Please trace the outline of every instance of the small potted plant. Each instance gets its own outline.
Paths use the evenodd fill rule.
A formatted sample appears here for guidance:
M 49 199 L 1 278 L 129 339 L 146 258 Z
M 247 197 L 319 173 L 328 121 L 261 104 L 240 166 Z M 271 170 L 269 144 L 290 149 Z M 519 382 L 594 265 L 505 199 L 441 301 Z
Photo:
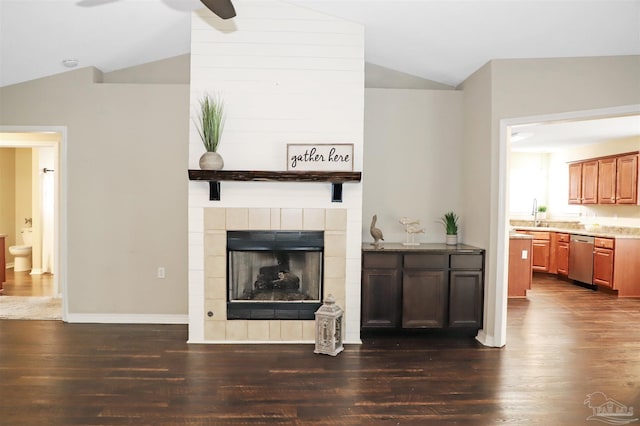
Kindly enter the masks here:
M 446 245 L 457 245 L 457 238 L 459 217 L 452 211 L 451 211 L 444 214 L 441 218 L 441 222 L 445 228 L 446 236 Z
M 543 205 L 542 205 L 538 207 L 538 213 L 537 218 L 541 220 L 547 219 L 546 218 L 547 207 Z
M 224 165 L 223 159 L 217 151 L 221 138 L 224 127 L 225 118 L 223 101 L 218 97 L 214 97 L 207 94 L 200 99 L 200 110 L 196 124 L 197 129 L 206 151 L 201 157 L 199 161 L 200 168 L 204 170 L 221 170 Z

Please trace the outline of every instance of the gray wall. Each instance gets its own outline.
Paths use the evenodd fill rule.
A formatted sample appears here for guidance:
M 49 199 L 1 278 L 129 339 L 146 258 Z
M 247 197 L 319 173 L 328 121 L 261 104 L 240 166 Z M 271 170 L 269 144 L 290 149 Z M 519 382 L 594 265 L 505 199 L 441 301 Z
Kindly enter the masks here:
M 187 163 L 189 86 L 185 84 L 96 84 L 102 77 L 100 72 L 92 68 L 85 68 L 0 89 L 0 126 L 67 126 L 67 219 L 68 274 L 66 278 L 69 314 L 114 314 L 183 315 L 187 314 Z M 166 279 L 156 279 L 157 266 L 166 267 Z
M 462 145 L 462 107 L 463 93 L 459 90 L 365 89 L 365 119 L 363 193 L 363 242 L 373 242 L 369 229 L 372 216 L 377 213 L 378 219 L 377 227 L 383 231 L 386 242 L 405 242 L 404 226 L 399 223 L 399 218 L 406 217 L 420 220 L 420 226 L 426 231 L 415 236 L 416 242 L 445 242 L 444 227 L 437 221 L 446 211 L 453 210 L 460 213 L 462 205 L 461 186 L 462 170 L 460 160 Z M 461 223 L 461 235 L 464 239 L 465 224 Z

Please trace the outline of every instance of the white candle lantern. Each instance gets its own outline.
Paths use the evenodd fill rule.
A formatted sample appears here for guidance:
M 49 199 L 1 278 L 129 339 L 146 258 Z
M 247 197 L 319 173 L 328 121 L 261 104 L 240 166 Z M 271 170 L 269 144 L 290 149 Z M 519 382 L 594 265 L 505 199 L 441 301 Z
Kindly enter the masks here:
M 314 353 L 325 354 L 335 356 L 343 350 L 342 335 L 342 326 L 343 310 L 335 304 L 335 299 L 332 295 L 328 295 L 325 299 L 323 304 L 315 313 L 316 326 L 315 341 L 315 348 Z

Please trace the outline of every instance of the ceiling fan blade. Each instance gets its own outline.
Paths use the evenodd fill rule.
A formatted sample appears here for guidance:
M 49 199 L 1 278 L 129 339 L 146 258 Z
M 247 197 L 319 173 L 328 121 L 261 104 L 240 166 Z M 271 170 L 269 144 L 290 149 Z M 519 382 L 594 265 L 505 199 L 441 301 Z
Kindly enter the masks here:
M 201 0 L 202 3 L 210 10 L 218 16 L 223 19 L 229 19 L 235 17 L 236 13 L 233 5 L 231 0 Z

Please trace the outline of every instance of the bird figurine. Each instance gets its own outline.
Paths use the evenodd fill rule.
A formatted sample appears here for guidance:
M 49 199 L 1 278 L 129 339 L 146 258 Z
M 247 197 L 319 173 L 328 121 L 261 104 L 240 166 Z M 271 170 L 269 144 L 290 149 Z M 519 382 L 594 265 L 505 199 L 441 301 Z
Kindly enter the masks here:
M 378 247 L 379 245 L 379 241 L 384 241 L 383 234 L 381 230 L 379 228 L 375 227 L 377 220 L 377 215 L 373 215 L 371 224 L 370 229 L 371 236 L 373 237 L 374 241 L 373 246 Z
M 410 234 L 422 233 L 426 233 L 425 232 L 424 228 L 420 228 L 416 226 L 412 225 L 408 225 L 406 228 L 406 232 Z

